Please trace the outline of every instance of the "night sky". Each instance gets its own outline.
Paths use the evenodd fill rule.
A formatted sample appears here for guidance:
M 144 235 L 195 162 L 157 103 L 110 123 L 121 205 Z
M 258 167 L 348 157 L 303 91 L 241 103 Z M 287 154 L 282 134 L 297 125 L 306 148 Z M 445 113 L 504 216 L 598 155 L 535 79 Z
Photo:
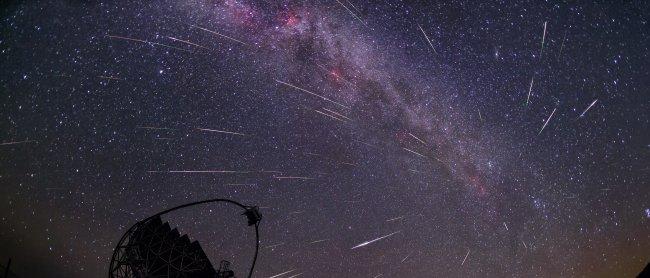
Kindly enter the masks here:
M 2 1 L 0 31 L 0 265 L 12 258 L 12 270 L 23 277 L 105 277 L 114 245 L 129 226 L 151 214 L 182 203 L 219 197 L 259 206 L 263 216 L 260 226 L 261 246 L 255 277 L 365 277 L 634 277 L 650 261 L 650 58 L 650 4 L 646 1 L 572 4 L 536 1 L 428 1 L 384 1 L 328 0 L 302 1 L 206 0 L 135 1 L 69 1 Z M 240 278 L 247 274 L 254 250 L 254 233 L 239 208 L 225 204 L 188 208 L 163 218 L 201 243 L 216 268 L 221 259 L 229 260 Z

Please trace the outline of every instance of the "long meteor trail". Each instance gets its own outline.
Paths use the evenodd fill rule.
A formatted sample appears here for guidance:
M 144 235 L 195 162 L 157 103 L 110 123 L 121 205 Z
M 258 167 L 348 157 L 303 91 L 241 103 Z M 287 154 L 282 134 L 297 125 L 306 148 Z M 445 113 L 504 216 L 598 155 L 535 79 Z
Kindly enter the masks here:
M 579 117 L 580 118 L 582 118 L 592 107 L 597 101 L 597 99 L 593 101 L 582 113 Z
M 135 38 L 131 38 L 122 36 L 110 35 L 106 35 L 106 37 L 113 39 L 117 39 L 130 41 L 143 43 L 148 44 L 152 46 L 160 46 L 169 48 L 186 52 L 191 52 L 188 50 L 184 49 L 164 44 L 160 43 L 153 42 Z
M 148 173 L 223 173 L 240 174 L 244 174 L 255 173 L 255 171 L 243 171 L 223 170 L 176 170 L 162 171 L 150 170 L 152 171 L 148 171 Z
M 306 180 L 311 180 L 316 178 L 307 177 L 293 176 L 275 176 L 274 178 L 279 180 L 286 179 Z
M 403 149 L 418 156 L 422 157 L 427 158 L 427 157 L 417 152 L 410 149 L 406 148 L 403 147 Z
M 428 36 L 424 30 L 421 26 L 421 25 L 418 24 L 419 29 L 420 29 L 424 36 L 426 40 L 435 54 L 437 54 L 437 52 L 434 47 L 431 41 Z
M 290 87 L 312 95 L 322 99 L 330 102 L 337 105 L 341 106 L 345 108 L 350 109 L 350 107 L 344 105 L 332 100 L 328 98 L 312 92 L 308 90 L 304 89 L 292 84 L 278 80 L 274 80 L 279 83 Z
M 545 128 L 551 119 L 555 112 L 557 108 L 554 108 L 554 109 L 551 114 L 550 114 L 548 118 L 539 132 L 538 135 L 541 134 L 541 133 Z
M 351 248 L 351 250 L 369 245 L 370 244 L 378 241 L 392 236 L 396 234 L 401 233 L 401 231 L 397 231 L 387 235 L 371 240 L 364 242 Z
M 0 143 L 0 146 L 11 145 L 22 144 L 26 143 L 37 142 L 34 140 L 23 140 L 25 141 L 20 141 L 4 142 Z
M 199 26 L 193 25 L 189 25 L 192 27 L 208 32 L 213 34 L 227 39 L 244 45 L 246 45 L 248 44 L 244 42 L 226 35 L 219 33 L 215 31 L 211 30 Z
M 367 24 L 351 10 L 348 7 L 338 0 L 335 1 L 337 2 L 347 10 L 351 15 L 365 26 L 367 27 Z
M 268 277 L 269 278 L 276 278 L 281 276 L 295 271 L 297 269 L 294 269 L 284 272 Z
M 115 77 L 111 76 L 99 75 L 100 76 L 96 76 L 99 78 L 113 80 L 122 80 L 122 79 Z
M 530 104 L 529 103 L 529 101 L 531 94 L 534 80 L 534 76 L 530 78 L 532 79 L 531 80 L 529 88 L 528 95 L 526 101 L 526 105 Z
M 206 47 L 189 41 L 180 39 L 174 37 L 168 36 L 167 38 L 171 39 L 171 40 L 187 44 L 193 46 L 205 49 L 210 50 L 210 49 Z
M 409 135 L 421 143 L 425 145 L 427 145 L 427 143 L 423 140 L 415 136 L 414 134 L 410 133 L 409 134 Z
M 322 109 L 329 112 L 334 115 L 338 117 L 345 118 L 343 119 L 350 120 L 350 121 L 352 120 L 348 117 L 335 111 L 331 110 L 327 108 L 323 107 Z
M 337 117 L 333 115 L 326 113 L 325 112 L 314 109 L 313 111 L 338 121 L 345 122 L 345 120 Z
M 465 262 L 468 257 L 468 256 L 470 252 L 470 251 L 469 249 L 464 259 L 461 264 L 461 266 L 464 265 Z
M 404 216 L 401 216 L 397 217 L 386 220 L 386 222 L 390 222 L 402 219 L 404 218 Z
M 246 136 L 246 134 L 235 132 L 226 131 L 220 130 L 211 129 L 201 128 L 197 128 L 197 130 L 209 132 L 213 132 L 227 134 L 243 136 Z
M 541 58 L 543 51 L 545 39 L 546 32 L 547 26 L 547 21 L 545 21 L 544 24 L 543 35 L 541 45 L 540 54 L 540 58 Z
M 405 257 L 401 260 L 401 263 L 403 263 L 411 256 L 412 252 L 410 253 Z
M 286 243 L 281 243 L 277 244 L 271 245 L 264 247 L 264 249 L 270 248 L 273 248 L 284 245 Z

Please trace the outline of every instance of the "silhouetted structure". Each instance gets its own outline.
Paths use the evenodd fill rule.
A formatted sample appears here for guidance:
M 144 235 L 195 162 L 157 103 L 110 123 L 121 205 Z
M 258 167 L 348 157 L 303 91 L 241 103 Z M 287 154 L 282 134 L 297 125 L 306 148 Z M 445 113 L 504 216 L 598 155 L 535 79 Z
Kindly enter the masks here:
M 7 266 L 4 266 L 0 264 L 0 274 L 2 274 L 2 276 L 0 276 L 0 278 L 16 278 L 17 276 L 10 270 L 11 266 L 11 259 L 9 259 L 6 265 Z
M 163 223 L 160 216 L 175 210 L 196 205 L 217 202 L 224 202 L 236 205 L 244 209 L 243 215 L 247 217 L 249 227 L 254 225 L 256 240 L 255 253 L 248 276 L 250 278 L 254 269 L 259 249 L 259 223 L 262 217 L 256 206 L 245 206 L 237 202 L 226 199 L 210 199 L 182 205 L 162 211 L 135 224 L 122 236 L 115 249 L 109 265 L 109 277 L 114 278 L 174 277 L 219 278 L 226 278 L 235 277 L 228 261 L 221 261 L 219 270 L 216 271 L 197 241 L 190 242 L 188 235 L 181 235 L 175 227 L 173 231 L 167 222 Z
M 167 222 L 163 223 L 159 217 L 154 217 L 131 231 L 125 242 L 118 251 L 118 255 L 115 261 L 114 270 L 118 277 L 216 277 L 216 272 L 200 245 L 197 241 L 190 242 L 188 235 L 181 236 L 176 228 L 172 230 Z
M 648 263 L 645 268 L 641 271 L 637 277 L 638 278 L 650 278 L 650 263 Z
M 230 269 L 230 262 L 223 260 L 222 260 L 220 264 L 219 270 L 217 272 L 217 278 L 228 278 L 235 277 L 234 274 L 235 273 L 231 270 Z

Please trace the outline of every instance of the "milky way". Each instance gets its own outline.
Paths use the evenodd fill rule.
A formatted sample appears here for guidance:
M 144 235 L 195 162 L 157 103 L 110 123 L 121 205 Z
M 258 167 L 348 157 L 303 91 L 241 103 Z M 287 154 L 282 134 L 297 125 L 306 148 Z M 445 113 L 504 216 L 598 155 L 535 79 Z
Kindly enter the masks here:
M 185 0 L 124 3 L 39 2 L 6 4 L 2 11 L 0 145 L 0 183 L 5 190 L 0 199 L 0 265 L 11 257 L 13 271 L 23 276 L 105 277 L 115 243 L 131 224 L 165 208 L 196 200 L 221 197 L 259 206 L 262 213 L 260 255 L 254 277 L 427 277 L 634 276 L 648 263 L 650 246 L 649 132 L 648 4 L 641 1 L 603 5 L 448 2 L 440 5 L 394 1 L 375 3 L 348 0 L 312 1 Z M 254 249 L 254 235 L 236 209 L 225 205 L 207 205 L 171 214 L 164 219 L 200 242 L 215 266 L 222 258 L 230 261 L 239 277 L 247 272 Z

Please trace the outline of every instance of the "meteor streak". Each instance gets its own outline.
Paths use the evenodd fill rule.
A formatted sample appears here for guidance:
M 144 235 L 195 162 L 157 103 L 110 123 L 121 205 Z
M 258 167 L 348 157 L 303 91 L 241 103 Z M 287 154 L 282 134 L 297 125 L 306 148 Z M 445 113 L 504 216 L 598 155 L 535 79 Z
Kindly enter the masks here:
M 410 253 L 405 257 L 401 260 L 401 263 L 403 263 L 409 258 L 412 253 L 413 252 Z
M 427 143 L 423 140 L 417 137 L 411 133 L 409 133 L 409 135 L 421 143 L 425 145 L 427 145 Z
M 335 1 L 337 2 L 347 10 L 353 17 L 359 21 L 365 26 L 367 27 L 367 24 L 360 18 L 351 10 L 341 2 L 338 0 Z
M 226 131 L 211 129 L 201 128 L 197 128 L 197 130 L 210 132 L 214 132 L 227 134 L 243 136 L 246 136 L 246 134 L 235 132 Z
M 279 80 L 274 80 L 277 82 L 282 84 L 293 88 L 307 93 L 317 97 L 343 107 L 349 109 L 351 108 L 349 107 L 334 101 L 328 98 L 312 92 L 308 90 L 304 89 L 289 83 L 284 82 Z
M 461 266 L 464 265 L 465 262 L 468 257 L 468 256 L 470 252 L 470 251 L 469 249 L 462 263 L 461 262 Z
M 336 116 L 346 119 L 351 121 L 351 119 L 346 116 L 341 114 L 337 112 L 324 107 L 322 109 L 331 113 L 335 115 Z
M 269 278 L 276 278 L 281 276 L 295 271 L 297 269 L 294 269 L 281 273 L 268 277 Z
M 358 12 L 360 12 L 360 11 L 351 1 L 347 0 L 346 1 L 349 5 L 350 3 L 350 6 Z
M 390 237 L 396 234 L 401 233 L 401 231 L 397 231 L 387 235 L 371 240 L 364 242 L 358 245 L 351 248 L 351 250 L 354 249 L 366 246 L 377 241 Z
M 281 180 L 282 179 L 294 179 L 307 180 L 311 180 L 316 178 L 307 177 L 291 176 L 276 176 L 273 178 Z
M 419 156 L 422 157 L 427 158 L 427 157 L 417 152 L 410 149 L 406 148 L 403 147 L 403 149 L 409 152 Z
M 315 110 L 315 108 L 313 111 L 318 113 L 320 114 L 336 120 L 343 122 L 345 122 L 345 120 L 343 119 L 341 119 L 333 115 L 331 115 L 327 113 L 323 112 L 319 110 Z
M 277 244 L 271 245 L 264 247 L 265 249 L 272 248 L 284 245 L 286 243 L 281 243 Z
M 163 171 L 159 171 L 151 170 L 153 171 L 148 171 L 148 173 L 227 173 L 238 174 L 242 174 L 255 173 L 252 171 L 243 171 L 223 170 L 177 170 Z
M 23 140 L 25 141 L 20 141 L 4 142 L 0 143 L 0 146 L 11 145 L 22 144 L 26 143 L 37 142 L 34 140 Z
M 554 109 L 551 114 L 550 114 L 548 118 L 539 132 L 538 135 L 541 134 L 541 133 L 547 125 L 555 112 L 557 108 L 554 108 Z
M 111 35 L 106 35 L 106 37 L 108 37 L 112 39 L 117 39 L 126 40 L 130 41 L 143 43 L 148 44 L 152 46 L 160 46 L 169 48 L 182 51 L 189 52 L 191 51 L 184 49 L 164 44 L 133 38 Z
M 267 170 L 262 170 L 259 172 L 266 173 L 271 173 L 282 174 L 282 172 L 281 171 Z
M 110 76 L 99 75 L 98 78 L 106 79 L 115 80 L 123 80 L 121 79 L 116 77 Z
M 593 101 L 583 112 L 579 117 L 579 118 L 583 117 L 586 113 L 588 111 L 592 108 L 592 107 L 597 101 L 597 99 Z
M 528 105 L 532 90 L 534 78 L 534 77 L 535 76 L 531 77 L 531 81 L 530 83 L 529 90 L 526 102 L 526 105 Z
M 386 222 L 390 222 L 402 219 L 405 217 L 403 216 L 398 216 L 400 217 L 396 217 L 391 219 L 386 220 Z
M 544 24 L 543 36 L 542 39 L 540 53 L 540 58 L 541 58 L 544 46 L 545 37 L 547 26 L 547 21 L 545 21 Z
M 189 25 L 192 27 L 197 28 L 204 31 L 211 33 L 235 42 L 245 45 L 247 45 L 248 44 L 244 42 L 226 35 L 210 30 L 199 26 L 193 25 Z
M 205 49 L 210 50 L 210 49 L 206 47 L 195 43 L 180 39 L 168 36 L 167 38 L 172 39 L 170 40 L 176 41 L 187 44 L 193 46 Z
M 561 45 L 561 47 L 559 53 L 557 57 L 559 60 L 559 56 L 560 58 L 564 47 L 564 44 L 566 39 L 567 31 L 569 30 L 565 30 L 565 31 Z
M 419 29 L 420 29 L 429 45 L 430 45 L 431 49 L 433 50 L 436 55 L 437 53 L 437 52 L 434 47 L 428 36 L 422 27 L 418 24 Z

